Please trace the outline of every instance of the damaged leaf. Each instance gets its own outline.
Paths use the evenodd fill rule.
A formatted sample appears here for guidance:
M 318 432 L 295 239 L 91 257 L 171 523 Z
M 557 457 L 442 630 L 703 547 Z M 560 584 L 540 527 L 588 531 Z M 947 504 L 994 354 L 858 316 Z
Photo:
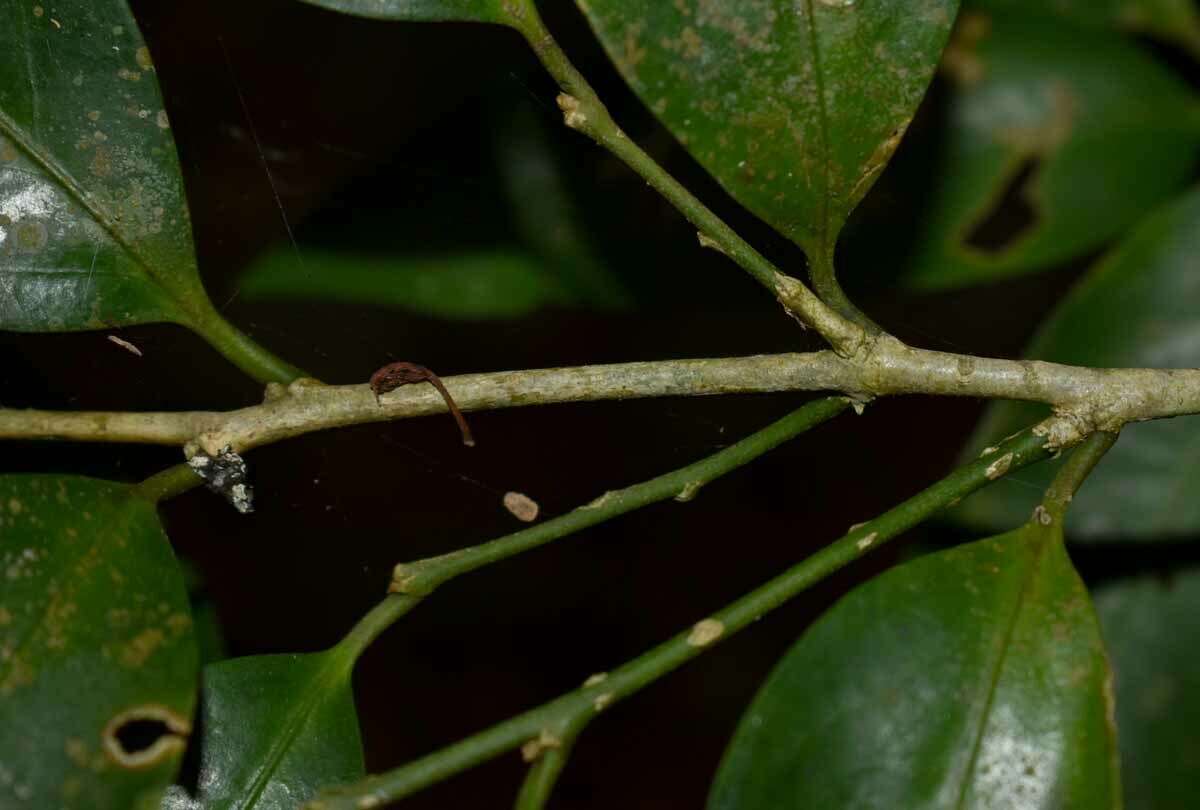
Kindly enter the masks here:
M 944 143 L 927 176 L 932 186 L 925 194 L 910 253 L 902 268 L 908 283 L 923 288 L 947 288 L 1043 270 L 1099 248 L 1139 220 L 1147 210 L 1184 188 L 1200 155 L 1200 100 L 1185 82 L 1137 44 L 1116 33 L 1073 26 L 1048 17 L 964 12 L 942 63 L 948 86 Z
M 1043 325 L 1026 354 L 1030 358 L 1090 367 L 1188 368 L 1196 366 L 1200 351 L 1200 326 L 1195 303 L 1200 295 L 1200 276 L 1196 271 L 1196 256 L 1200 254 L 1200 191 L 1195 190 L 1149 217 L 1117 250 L 1090 271 Z M 1198 418 L 1189 416 L 1127 425 L 1115 445 L 1075 497 L 1068 528 L 1071 538 L 1092 541 L 1165 540 L 1187 538 L 1200 530 L 1200 462 L 1194 452 Z M 1001 481 L 967 499 L 954 517 L 970 525 L 992 531 L 1021 522 L 1038 499 L 1038 491 L 1053 472 L 1053 465 L 1040 465 L 1023 472 L 1020 481 Z M 1003 437 L 1043 417 L 1044 409 L 1027 403 L 997 402 L 990 406 L 966 453 L 971 459 Z
M 152 799 L 175 777 L 190 730 L 198 671 L 197 651 L 184 581 L 152 503 L 132 496 L 127 485 L 73 476 L 11 475 L 0 477 L 0 756 L 0 806 L 102 810 L 123 810 Z
M 710 797 L 709 810 L 776 810 L 787 807 L 887 810 L 910 808 L 1053 810 L 1059 808 L 1114 809 L 1121 806 L 1108 667 L 1096 617 L 1087 592 L 1064 550 L 1060 528 L 1033 522 L 1011 533 L 925 557 L 887 572 L 847 595 L 813 626 L 775 669 L 746 713 L 724 759 Z
M 733 3 L 711 0 L 578 0 L 610 57 L 646 105 L 736 200 L 803 247 L 813 262 L 831 260 L 834 243 L 848 215 L 873 184 L 897 146 L 926 89 L 957 12 L 957 0 L 908 0 L 904 2 L 857 2 L 850 0 L 749 0 Z

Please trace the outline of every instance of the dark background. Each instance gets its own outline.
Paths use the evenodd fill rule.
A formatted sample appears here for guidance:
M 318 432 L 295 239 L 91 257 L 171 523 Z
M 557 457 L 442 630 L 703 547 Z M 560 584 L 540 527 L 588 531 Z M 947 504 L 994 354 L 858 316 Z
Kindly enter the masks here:
M 421 362 L 442 374 L 819 348 L 754 282 L 721 255 L 699 249 L 692 228 L 632 172 L 560 124 L 552 88 L 514 33 L 484 26 L 383 24 L 337 16 L 284 0 L 134 0 L 154 56 L 185 172 L 204 281 L 225 316 L 283 357 L 330 383 L 354 383 L 393 359 Z M 947 472 L 981 410 L 975 401 L 908 398 L 876 403 L 862 416 L 846 415 L 703 490 L 695 502 L 654 506 L 449 584 L 382 637 L 363 658 L 354 678 L 370 770 L 391 768 L 548 700 L 658 643 Z M 530 494 L 550 517 L 618 488 L 693 462 L 793 409 L 804 396 L 778 395 L 552 406 L 471 415 L 479 447 L 464 449 L 448 416 L 358 427 L 288 441 L 250 453 L 259 511 L 242 517 L 211 493 L 198 489 L 163 505 L 167 529 L 180 556 L 193 564 L 221 621 L 230 654 L 314 651 L 331 645 L 383 595 L 392 565 L 480 542 L 520 528 L 500 503 L 508 489 Z M 513 110 L 532 110 L 549 128 L 590 237 L 637 303 L 628 312 L 544 311 L 516 322 L 450 323 L 385 310 L 311 303 L 265 304 L 239 298 L 238 273 L 254 255 L 295 235 L 301 254 L 312 245 L 404 252 L 519 243 L 518 227 L 495 166 L 494 133 Z M 726 741 L 764 675 L 813 618 L 846 590 L 922 543 L 954 538 L 936 526 L 900 540 L 595 721 L 581 740 L 552 803 L 557 808 L 700 808 Z M 237 408 L 260 400 L 261 389 L 194 336 L 175 326 L 144 326 L 120 331 L 146 353 L 136 358 L 97 334 L 0 335 L 0 390 L 7 407 L 140 410 Z M 889 330 L 920 346 L 1013 357 L 1082 266 L 954 295 L 915 297 L 890 286 L 886 266 L 849 251 L 842 277 L 861 306 Z M 630 134 L 781 266 L 800 273 L 804 257 L 731 201 L 683 153 L 622 84 L 570 4 L 553 4 L 548 22 Z M 940 89 L 935 87 L 908 142 L 846 239 L 887 224 L 883 255 L 903 253 L 903 219 L 919 214 L 922 156 L 936 149 Z M 4 446 L 4 470 L 71 472 L 135 481 L 181 460 L 178 449 L 10 442 Z M 515 752 L 407 801 L 405 808 L 509 806 L 525 769 Z M 1095 556 L 1084 570 L 1103 574 L 1104 561 Z

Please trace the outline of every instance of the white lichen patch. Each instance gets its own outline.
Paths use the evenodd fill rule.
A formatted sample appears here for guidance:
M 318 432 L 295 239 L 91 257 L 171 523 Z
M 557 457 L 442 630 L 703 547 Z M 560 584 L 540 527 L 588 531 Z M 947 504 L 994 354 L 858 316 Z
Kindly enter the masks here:
M 608 491 L 602 495 L 580 508 L 583 509 L 597 509 L 602 508 L 607 505 L 610 500 L 616 495 L 616 491 Z
M 1035 522 L 1043 526 L 1050 526 L 1053 522 L 1053 517 L 1045 507 L 1039 504 L 1033 511 L 1033 518 Z
M 856 546 L 860 551 L 864 551 L 870 548 L 878 538 L 878 532 L 873 532 L 856 542 Z
M 600 673 L 596 673 L 588 677 L 583 684 L 584 688 L 592 687 L 604 682 L 608 677 L 607 673 L 602 672 Z
M 523 760 L 528 763 L 534 762 L 547 750 L 561 747 L 562 740 L 548 730 L 544 729 L 539 732 L 538 737 L 528 741 L 520 747 Z
M 1010 452 L 1002 456 L 990 464 L 986 469 L 985 473 L 988 480 L 995 480 L 1006 474 L 1010 468 L 1014 458 L 1014 454 Z
M 720 621 L 709 618 L 696 623 L 687 637 L 687 645 L 695 647 L 702 647 L 713 643 L 723 635 L 725 627 Z
M 188 465 L 205 483 L 210 490 L 222 495 L 241 513 L 245 514 L 253 511 L 253 490 L 246 482 L 248 475 L 247 465 L 240 455 L 233 451 L 231 446 L 225 446 L 217 454 L 209 454 L 194 444 L 190 443 L 185 449 Z

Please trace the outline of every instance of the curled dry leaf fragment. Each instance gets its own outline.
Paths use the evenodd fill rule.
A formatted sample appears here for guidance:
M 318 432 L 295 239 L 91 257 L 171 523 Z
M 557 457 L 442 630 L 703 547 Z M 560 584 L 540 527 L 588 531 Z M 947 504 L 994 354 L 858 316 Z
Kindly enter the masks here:
M 540 512 L 538 503 L 522 493 L 514 492 L 507 492 L 503 498 L 503 503 L 506 509 L 518 519 L 524 522 L 531 522 L 535 520 Z
M 132 343 L 116 336 L 108 334 L 107 339 L 111 342 L 125 349 L 131 353 L 139 357 L 143 357 L 143 352 L 136 346 Z

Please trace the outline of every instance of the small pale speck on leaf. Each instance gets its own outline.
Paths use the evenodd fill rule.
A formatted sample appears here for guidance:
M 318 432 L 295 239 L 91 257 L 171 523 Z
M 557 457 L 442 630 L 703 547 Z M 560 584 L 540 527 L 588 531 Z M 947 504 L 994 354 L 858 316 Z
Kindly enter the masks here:
M 510 491 L 503 496 L 503 505 L 516 518 L 524 522 L 532 522 L 538 517 L 539 511 L 538 503 L 524 494 Z
M 595 686 L 607 680 L 608 674 L 603 672 L 601 673 L 596 673 L 588 677 L 585 681 L 583 685 L 584 688 Z
M 878 532 L 872 532 L 865 537 L 859 540 L 856 544 L 857 548 L 861 551 L 863 551 L 870 548 L 878 538 Z
M 593 700 L 593 707 L 598 712 L 602 711 L 610 705 L 614 699 L 614 695 L 611 693 L 603 693 L 596 696 Z

